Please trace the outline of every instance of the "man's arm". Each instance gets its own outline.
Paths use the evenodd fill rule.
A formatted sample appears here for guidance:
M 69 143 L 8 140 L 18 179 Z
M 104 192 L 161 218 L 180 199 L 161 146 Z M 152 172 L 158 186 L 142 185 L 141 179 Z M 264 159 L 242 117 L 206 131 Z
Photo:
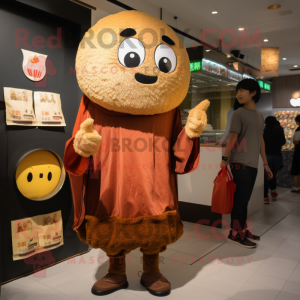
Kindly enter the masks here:
M 266 157 L 265 148 L 265 144 L 264 139 L 262 134 L 261 136 L 260 149 L 260 153 L 264 164 L 268 164 L 268 162 Z
M 224 160 L 221 161 L 220 167 L 223 168 L 223 167 L 225 168 L 227 167 L 230 154 L 234 144 L 236 142 L 238 135 L 238 133 L 233 131 L 231 133 L 230 131 L 229 139 L 228 139 L 224 154 L 223 156 L 227 158 L 229 158 L 226 161 Z
M 273 174 L 270 168 L 269 168 L 267 159 L 265 151 L 265 144 L 263 136 L 263 133 L 261 136 L 260 149 L 260 153 L 263 161 L 264 167 L 265 170 L 269 179 L 272 179 L 273 178 Z

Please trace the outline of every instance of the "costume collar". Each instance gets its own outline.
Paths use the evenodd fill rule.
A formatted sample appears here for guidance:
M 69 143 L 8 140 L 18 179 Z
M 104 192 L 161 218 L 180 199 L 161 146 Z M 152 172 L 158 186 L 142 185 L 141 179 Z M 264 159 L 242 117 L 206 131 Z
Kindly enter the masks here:
M 107 109 L 97 104 L 92 101 L 85 95 L 84 96 L 86 100 L 91 102 L 95 107 L 95 108 L 100 110 L 106 114 L 113 115 L 127 116 L 131 114 L 126 113 L 118 112 L 110 110 Z M 132 114 L 131 116 L 133 116 Z

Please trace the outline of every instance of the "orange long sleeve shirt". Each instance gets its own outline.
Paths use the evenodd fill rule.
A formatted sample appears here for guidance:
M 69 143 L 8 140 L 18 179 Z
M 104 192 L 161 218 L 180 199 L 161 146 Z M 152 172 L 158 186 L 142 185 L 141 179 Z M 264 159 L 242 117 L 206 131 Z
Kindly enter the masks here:
M 181 223 L 178 211 L 178 199 L 177 174 L 183 174 L 188 173 L 196 169 L 199 163 L 199 153 L 200 147 L 199 138 L 189 139 L 182 127 L 180 111 L 179 107 L 165 113 L 153 115 L 131 115 L 108 110 L 92 102 L 84 95 L 81 102 L 73 132 L 73 137 L 66 143 L 64 161 L 65 168 L 69 174 L 72 190 L 75 214 L 73 229 L 77 230 L 87 215 L 98 219 L 115 216 L 124 219 L 130 219 L 142 216 L 157 216 L 172 211 L 176 211 L 177 220 Z M 97 131 L 102 137 L 102 142 L 97 154 L 88 158 L 82 157 L 75 153 L 73 146 L 74 136 L 79 129 L 81 123 L 88 118 L 94 119 L 93 129 Z

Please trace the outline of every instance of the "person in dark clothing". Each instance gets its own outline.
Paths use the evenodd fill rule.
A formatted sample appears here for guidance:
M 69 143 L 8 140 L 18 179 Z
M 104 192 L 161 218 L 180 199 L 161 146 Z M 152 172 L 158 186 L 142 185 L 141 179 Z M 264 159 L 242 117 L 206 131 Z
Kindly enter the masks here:
M 264 181 L 264 203 L 269 205 L 269 199 L 268 194 L 269 188 L 271 196 L 275 201 L 279 194 L 276 191 L 277 184 L 276 181 L 276 175 L 279 169 L 281 168 L 283 159 L 281 151 L 281 147 L 286 143 L 285 137 L 283 129 L 278 122 L 274 116 L 270 116 L 265 119 L 265 126 L 263 136 L 265 143 L 265 149 L 268 163 L 271 170 L 273 174 L 273 178 L 269 181 L 267 175 L 265 172 Z
M 291 171 L 291 175 L 293 175 L 294 176 L 295 184 L 292 191 L 291 192 L 300 194 L 300 142 L 299 144 L 300 138 L 300 127 L 298 127 L 294 134 L 293 143 L 295 144 L 295 148 L 293 158 Z M 300 126 L 300 115 L 298 115 L 295 119 L 297 125 Z

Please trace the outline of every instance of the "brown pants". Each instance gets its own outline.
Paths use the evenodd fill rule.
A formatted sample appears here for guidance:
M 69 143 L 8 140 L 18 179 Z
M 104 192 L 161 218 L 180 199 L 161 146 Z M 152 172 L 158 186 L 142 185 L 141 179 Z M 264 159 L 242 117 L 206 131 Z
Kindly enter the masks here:
M 168 211 L 162 214 L 154 216 L 145 216 L 129 219 L 125 219 L 115 216 L 98 218 L 94 216 L 86 215 L 82 223 L 76 231 L 81 241 L 89 245 L 95 249 L 99 248 L 106 252 L 108 256 L 116 256 L 126 254 L 137 248 L 141 248 L 141 251 L 146 254 L 153 254 L 161 252 L 165 250 L 167 245 L 175 243 L 183 234 L 183 225 L 176 211 Z

